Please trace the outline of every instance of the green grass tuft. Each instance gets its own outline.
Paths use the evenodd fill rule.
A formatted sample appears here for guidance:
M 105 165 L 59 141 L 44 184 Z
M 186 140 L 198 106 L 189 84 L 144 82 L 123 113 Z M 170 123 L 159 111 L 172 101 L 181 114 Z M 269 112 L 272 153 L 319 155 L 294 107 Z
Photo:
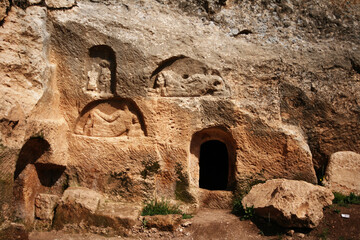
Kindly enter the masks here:
M 178 214 L 183 214 L 183 213 L 179 208 L 178 206 L 172 205 L 167 201 L 163 200 L 163 199 L 159 201 L 159 200 L 156 199 L 149 202 L 148 201 L 142 211 L 142 216 L 150 216 L 159 215 Z
M 333 204 L 337 204 L 341 206 L 348 206 L 348 204 L 360 204 L 360 196 L 355 195 L 354 193 L 350 193 L 350 195 L 348 196 L 346 196 L 338 192 L 334 192 L 334 197 Z

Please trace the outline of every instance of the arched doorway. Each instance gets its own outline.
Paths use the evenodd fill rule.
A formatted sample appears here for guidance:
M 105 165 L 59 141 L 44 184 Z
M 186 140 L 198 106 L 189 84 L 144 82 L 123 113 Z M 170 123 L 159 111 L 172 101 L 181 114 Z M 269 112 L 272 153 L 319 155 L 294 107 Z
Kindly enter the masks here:
M 198 188 L 209 190 L 226 190 L 230 191 L 234 189 L 235 183 L 235 172 L 236 150 L 236 143 L 230 132 L 224 127 L 210 127 L 197 132 L 193 135 L 190 146 L 189 170 L 190 182 L 190 186 L 195 188 L 194 190 Z
M 226 190 L 228 184 L 229 166 L 229 160 L 228 151 L 226 146 L 223 142 L 216 140 L 212 140 L 205 142 L 201 145 L 200 150 L 199 169 L 200 167 L 199 187 L 210 190 Z

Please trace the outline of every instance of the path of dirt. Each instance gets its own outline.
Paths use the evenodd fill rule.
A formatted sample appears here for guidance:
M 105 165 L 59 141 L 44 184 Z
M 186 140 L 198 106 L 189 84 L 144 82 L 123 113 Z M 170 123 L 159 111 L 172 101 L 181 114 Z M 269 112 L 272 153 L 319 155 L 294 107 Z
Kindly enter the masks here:
M 230 210 L 207 209 L 203 209 L 198 212 L 194 218 L 186 220 L 183 220 L 183 225 L 187 227 L 180 227 L 174 233 L 166 232 L 162 232 L 155 229 L 135 229 L 133 235 L 127 238 L 121 237 L 115 237 L 107 238 L 99 235 L 89 234 L 70 234 L 59 231 L 59 232 L 51 231 L 53 232 L 31 232 L 29 239 L 32 240 L 108 240 L 131 239 L 171 239 L 186 240 L 197 239 L 201 240 L 216 239 L 226 239 L 230 240 L 235 239 L 247 239 L 251 240 L 270 239 L 269 237 L 262 236 L 256 226 L 250 221 L 240 221 L 240 219 L 234 215 L 230 213 Z
M 287 229 L 279 229 L 271 227 L 264 228 L 267 224 L 263 222 L 256 222 L 256 224 L 248 220 L 242 221 L 228 210 L 208 209 L 203 209 L 198 212 L 194 218 L 182 221 L 182 226 L 173 232 L 165 232 L 154 229 L 145 229 L 141 227 L 134 228 L 132 236 L 126 237 L 114 237 L 108 238 L 103 236 L 92 234 L 72 234 L 61 232 L 32 232 L 28 240 L 117 240 L 122 239 L 126 240 L 135 239 L 165 239 L 188 240 L 207 240 L 211 239 L 232 240 L 276 240 L 274 239 L 300 240 L 304 239 L 309 240 L 327 239 L 328 240 L 337 239 L 356 240 L 360 239 L 360 205 L 350 205 L 345 207 L 334 205 L 324 210 L 324 218 L 318 227 L 311 231 L 297 232 L 292 236 L 286 236 Z M 349 219 L 341 218 L 341 213 L 351 214 Z M 270 232 L 272 236 L 265 236 Z

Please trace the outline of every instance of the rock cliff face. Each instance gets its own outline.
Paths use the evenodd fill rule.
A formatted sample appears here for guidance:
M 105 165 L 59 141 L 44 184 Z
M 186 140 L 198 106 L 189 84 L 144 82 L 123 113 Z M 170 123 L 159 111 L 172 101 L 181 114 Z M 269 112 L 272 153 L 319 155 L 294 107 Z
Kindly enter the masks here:
M 1 141 L 0 164 L 2 220 L 15 217 L 24 218 L 30 225 L 34 220 L 35 197 L 41 193 L 61 196 L 65 189 L 72 186 L 86 187 L 101 192 L 114 201 L 138 202 L 158 196 L 201 205 L 199 189 L 242 191 L 255 181 L 274 178 L 296 179 L 316 183 L 318 175 L 323 174 L 330 154 L 339 151 L 360 152 L 360 1 L 290 0 L 247 0 L 243 1 L 229 0 L 159 0 L 51 1 L 1 0 L 0 5 L 0 94 L 0 131 Z M 15 195 L 17 204 L 10 204 Z

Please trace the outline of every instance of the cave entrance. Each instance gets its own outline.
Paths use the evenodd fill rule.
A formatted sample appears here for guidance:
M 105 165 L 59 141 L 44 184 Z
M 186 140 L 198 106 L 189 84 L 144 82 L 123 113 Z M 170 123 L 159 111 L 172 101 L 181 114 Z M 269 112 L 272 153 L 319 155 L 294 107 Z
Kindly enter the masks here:
M 223 142 L 216 140 L 212 140 L 205 142 L 201 145 L 200 150 L 199 169 L 200 167 L 199 187 L 210 190 L 226 190 L 228 184 L 229 166 L 229 162 L 228 151 L 226 146 Z

